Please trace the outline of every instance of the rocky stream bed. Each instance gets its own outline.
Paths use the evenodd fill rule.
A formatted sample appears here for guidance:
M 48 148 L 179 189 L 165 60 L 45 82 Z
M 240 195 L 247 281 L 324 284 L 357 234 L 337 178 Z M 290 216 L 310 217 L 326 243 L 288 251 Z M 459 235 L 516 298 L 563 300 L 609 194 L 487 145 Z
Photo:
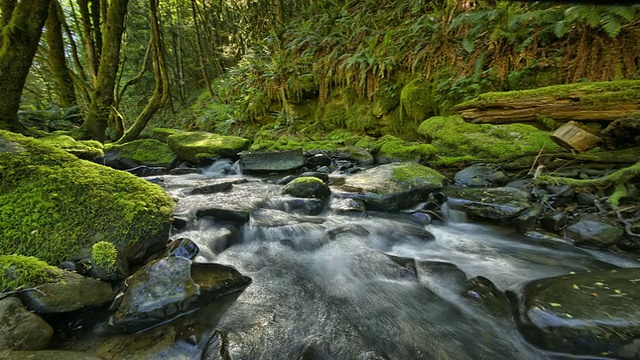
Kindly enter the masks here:
M 631 359 L 640 358 L 640 319 L 636 303 L 640 300 L 640 263 L 634 255 L 574 246 L 579 245 L 603 246 L 620 243 L 626 236 L 623 229 L 594 214 L 546 211 L 550 201 L 578 196 L 559 189 L 536 189 L 489 167 L 477 164 L 448 179 L 436 171 L 414 163 L 358 165 L 319 153 L 301 160 L 301 152 L 274 159 L 246 159 L 245 168 L 263 172 L 242 176 L 239 164 L 222 158 L 207 168 L 179 168 L 170 175 L 153 175 L 154 169 L 140 168 L 133 171 L 160 185 L 176 202 L 170 241 L 166 248 L 130 271 L 134 273 L 116 287 L 117 296 L 107 295 L 106 306 L 48 312 L 38 305 L 38 292 L 21 300 L 51 324 L 49 350 L 0 352 L 5 358 L 112 359 L 522 359 L 614 358 Z M 308 167 L 288 176 L 272 171 L 300 167 L 300 160 Z M 21 313 L 8 299 L 0 311 Z M 585 210 L 598 200 L 581 195 Z

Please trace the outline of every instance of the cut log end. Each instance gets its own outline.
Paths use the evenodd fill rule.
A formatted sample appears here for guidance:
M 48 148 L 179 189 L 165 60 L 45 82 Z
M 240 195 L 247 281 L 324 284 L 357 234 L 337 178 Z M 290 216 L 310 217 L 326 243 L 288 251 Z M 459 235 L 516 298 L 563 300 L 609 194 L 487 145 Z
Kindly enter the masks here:
M 599 137 L 586 130 L 578 123 L 574 121 L 571 121 L 564 124 L 554 131 L 550 136 L 551 140 L 562 147 L 575 150 L 581 152 L 588 150 L 592 148 L 602 140 Z

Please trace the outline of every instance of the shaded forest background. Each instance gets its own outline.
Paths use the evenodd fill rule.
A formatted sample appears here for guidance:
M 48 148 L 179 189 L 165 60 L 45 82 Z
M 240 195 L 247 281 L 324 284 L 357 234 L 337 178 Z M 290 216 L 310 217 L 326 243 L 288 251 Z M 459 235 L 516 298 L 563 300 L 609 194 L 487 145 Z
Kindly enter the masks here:
M 0 56 L 0 86 L 5 93 L 15 92 L 16 82 L 6 76 L 14 71 L 12 38 L 29 31 L 18 22 L 44 22 L 42 36 L 19 37 L 21 42 L 38 44 L 19 99 L 19 124 L 48 131 L 71 130 L 75 137 L 125 142 L 135 139 L 151 127 L 178 127 L 252 136 L 265 126 L 285 126 L 309 115 L 299 105 L 312 100 L 314 107 L 323 107 L 338 95 L 352 106 L 365 106 L 377 118 L 399 103 L 400 111 L 394 122 L 414 119 L 413 124 L 429 116 L 447 114 L 454 105 L 488 91 L 520 90 L 555 84 L 640 78 L 640 6 L 557 5 L 550 3 L 494 1 L 296 0 L 261 0 L 239 1 L 217 0 L 38 0 L 8 1 L 0 3 L 3 40 Z M 0 107 L 0 123 L 15 130 L 16 124 L 12 117 L 17 108 Z M 358 122 L 350 129 L 370 132 L 372 127 Z M 410 86 L 420 89 L 421 99 L 411 98 Z M 348 127 L 349 119 L 336 122 Z

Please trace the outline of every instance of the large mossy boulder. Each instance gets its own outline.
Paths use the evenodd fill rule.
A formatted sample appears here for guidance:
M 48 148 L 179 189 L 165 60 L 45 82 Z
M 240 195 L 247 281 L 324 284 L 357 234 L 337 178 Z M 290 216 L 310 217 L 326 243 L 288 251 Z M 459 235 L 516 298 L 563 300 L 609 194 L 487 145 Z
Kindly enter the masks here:
M 561 150 L 558 145 L 549 140 L 549 133 L 538 129 L 532 125 L 520 124 L 496 125 L 467 123 L 459 116 L 436 116 L 425 120 L 418 129 L 419 133 L 430 139 L 430 143 L 437 149 L 439 155 L 452 157 L 461 156 L 472 156 L 477 159 L 503 159 L 515 155 L 529 152 L 534 154 L 543 149 L 551 151 L 557 151 Z
M 181 132 L 168 136 L 167 140 L 169 147 L 180 159 L 194 163 L 200 163 L 217 156 L 228 157 L 234 157 L 240 152 L 249 148 L 250 140 L 235 136 L 225 136 L 217 134 L 205 132 Z
M 636 268 L 597 271 L 537 280 L 525 285 L 517 307 L 516 316 L 519 328 L 527 340 L 544 349 L 556 352 L 566 352 L 571 354 L 621 359 L 640 359 L 640 312 L 637 307 L 640 300 L 640 269 Z
M 64 135 L 53 135 L 40 138 L 40 140 L 48 144 L 60 149 L 64 150 L 76 156 L 81 159 L 88 160 L 93 160 L 103 155 L 103 146 L 100 142 L 92 140 L 76 140 L 70 136 Z
M 284 186 L 283 191 L 282 189 L 283 194 L 287 194 L 295 197 L 306 198 L 311 198 L 326 199 L 332 194 L 329 188 L 320 178 L 309 176 L 303 176 L 293 180 Z
M 173 201 L 160 187 L 130 174 L 112 169 L 80 159 L 41 141 L 5 131 L 0 131 L 0 232 L 0 253 L 34 256 L 54 265 L 70 259 L 90 258 L 92 245 L 100 241 L 113 242 L 129 261 L 138 261 L 144 259 L 146 253 L 163 247 L 168 237 L 172 215 Z
M 405 162 L 381 165 L 346 177 L 344 183 L 337 187 L 343 192 L 336 195 L 342 197 L 351 198 L 364 201 L 368 210 L 395 211 L 407 207 L 425 197 L 432 191 L 442 188 L 446 178 L 435 170 L 416 163 Z
M 429 144 L 424 144 L 412 142 L 406 142 L 398 138 L 391 135 L 385 135 L 378 140 L 373 147 L 373 151 L 377 162 L 383 164 L 387 163 L 407 161 L 425 163 L 436 155 L 436 148 Z
M 160 141 L 152 139 L 141 139 L 122 144 L 118 144 L 108 145 L 105 150 L 105 159 L 108 165 L 120 169 L 127 169 L 143 165 L 150 167 L 160 167 L 169 168 L 176 158 L 175 154 L 172 152 L 166 144 Z

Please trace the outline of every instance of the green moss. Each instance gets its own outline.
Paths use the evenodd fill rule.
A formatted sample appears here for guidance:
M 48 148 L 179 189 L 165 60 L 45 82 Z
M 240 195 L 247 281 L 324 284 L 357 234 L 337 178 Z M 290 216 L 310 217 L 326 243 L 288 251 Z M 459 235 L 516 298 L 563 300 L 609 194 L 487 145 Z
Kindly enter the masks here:
M 501 92 L 492 92 L 479 95 L 478 97 L 468 102 L 463 103 L 453 108 L 460 108 L 472 106 L 477 106 L 491 102 L 508 101 L 518 99 L 529 99 L 548 96 L 560 98 L 570 98 L 574 101 L 579 101 L 585 104 L 597 105 L 626 102 L 633 103 L 640 102 L 640 80 L 625 80 L 623 81 L 599 82 L 570 84 L 566 85 L 557 85 L 528 90 Z
M 121 145 L 117 144 L 107 145 L 107 150 L 116 150 L 121 156 L 132 160 L 141 164 L 163 164 L 170 163 L 175 159 L 175 155 L 166 144 L 160 141 L 152 139 L 142 139 L 129 142 Z
M 182 130 L 167 128 L 153 128 L 151 134 L 152 138 L 165 143 L 167 142 L 167 138 L 171 135 L 181 132 Z
M 296 185 L 307 185 L 320 184 L 324 184 L 324 182 L 320 179 L 316 177 L 309 176 L 305 176 L 303 177 L 299 177 L 289 182 L 289 184 Z
M 170 149 L 181 159 L 197 163 L 199 162 L 198 154 L 207 154 L 206 157 L 219 156 L 227 157 L 236 156 L 239 152 L 247 149 L 250 143 L 249 140 L 235 136 L 226 136 L 205 132 L 181 132 L 168 137 L 168 144 Z
M 79 159 L 41 141 L 5 131 L 0 132 L 0 166 L 0 253 L 35 256 L 52 264 L 57 264 L 99 241 L 106 241 L 114 243 L 129 244 L 160 232 L 172 218 L 173 201 L 160 187 L 125 172 L 110 169 L 103 166 Z
M 89 160 L 93 160 L 98 157 L 103 156 L 103 146 L 99 141 L 89 140 L 80 141 L 76 140 L 70 136 L 64 135 L 54 135 L 41 138 L 40 140 L 45 142 L 50 145 L 68 152 L 82 159 Z
M 415 79 L 407 84 L 401 91 L 400 99 L 400 103 L 406 114 L 413 120 L 419 122 L 436 113 L 437 109 L 437 104 L 434 103 L 431 85 L 421 79 Z
M 341 128 L 328 133 L 314 132 L 305 132 L 303 128 L 298 134 L 284 134 L 280 131 L 271 127 L 267 126 L 257 133 L 250 150 L 291 150 L 301 148 L 306 151 L 315 150 L 332 150 L 341 148 L 345 146 L 353 146 L 362 137 Z
M 435 170 L 417 163 L 405 163 L 393 170 L 392 178 L 394 181 L 401 182 L 409 186 L 417 186 L 424 182 L 425 179 L 431 182 L 441 182 L 446 178 Z
M 34 257 L 17 255 L 0 255 L 0 291 L 9 291 L 21 288 L 28 288 L 37 286 L 46 283 L 58 281 L 63 271 L 50 265 Z
M 372 150 L 376 153 L 379 162 L 388 162 L 411 161 L 424 163 L 430 160 L 436 153 L 436 148 L 429 144 L 425 144 L 406 142 L 391 135 L 385 135 L 377 141 Z
M 93 265 L 104 269 L 108 271 L 108 272 L 112 272 L 116 270 L 116 264 L 118 253 L 116 246 L 112 243 L 104 241 L 101 241 L 94 244 L 92 248 L 92 259 Z
M 560 151 L 559 146 L 550 141 L 548 132 L 540 130 L 530 125 L 520 124 L 498 125 L 466 123 L 460 116 L 438 116 L 427 119 L 420 125 L 419 132 L 430 139 L 432 145 L 436 147 L 438 155 L 451 157 L 464 156 L 472 156 L 478 159 L 502 159 L 526 152 L 537 152 L 543 149 L 551 151 Z

